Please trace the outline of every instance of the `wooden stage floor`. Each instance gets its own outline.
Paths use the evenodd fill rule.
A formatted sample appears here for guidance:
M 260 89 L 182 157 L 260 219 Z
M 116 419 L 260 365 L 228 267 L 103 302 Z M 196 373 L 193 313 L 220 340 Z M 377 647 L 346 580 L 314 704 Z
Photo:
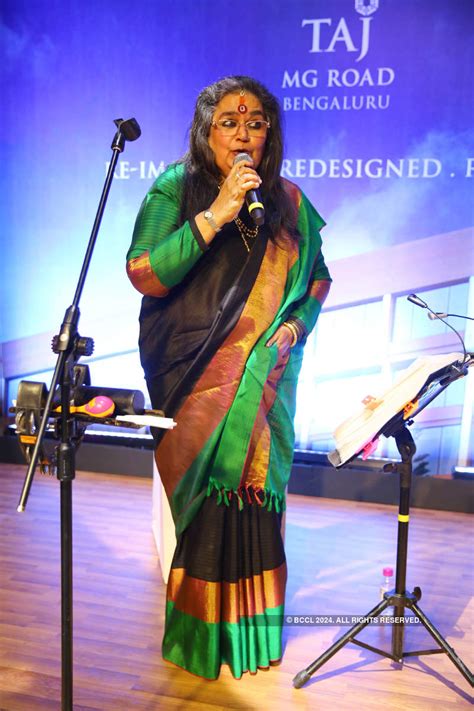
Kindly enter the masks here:
M 355 645 L 347 645 L 298 690 L 292 687 L 292 677 L 327 649 L 348 628 L 323 625 L 285 625 L 285 655 L 281 665 L 235 681 L 226 667 L 215 682 L 201 680 L 161 660 L 160 649 L 163 627 L 165 593 L 151 531 L 151 479 L 79 472 L 73 487 L 74 519 L 74 710 L 81 711 L 247 709 L 348 709 L 389 710 L 461 709 L 470 707 L 471 688 L 445 654 L 409 659 L 402 667 Z M 25 472 L 23 467 L 0 464 L 0 710 L 5 711 L 59 710 L 60 706 L 60 609 L 59 482 L 36 474 L 25 514 L 15 512 Z M 289 495 L 287 512 L 286 543 L 289 572 L 286 609 L 287 615 L 338 616 L 363 615 L 377 604 L 382 566 L 395 563 L 397 512 L 394 507 Z M 473 615 L 472 520 L 467 514 L 412 509 L 409 540 L 408 587 L 420 586 L 424 592 L 420 606 L 470 668 L 473 663 Z M 405 649 L 434 648 L 434 642 L 418 624 L 407 629 Z M 380 625 L 367 628 L 359 639 L 390 649 L 390 627 Z

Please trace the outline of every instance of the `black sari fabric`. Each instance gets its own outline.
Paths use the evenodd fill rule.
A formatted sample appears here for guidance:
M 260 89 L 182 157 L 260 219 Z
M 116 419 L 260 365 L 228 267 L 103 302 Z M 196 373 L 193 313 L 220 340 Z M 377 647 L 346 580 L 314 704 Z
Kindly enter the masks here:
M 143 297 L 140 318 L 140 355 L 153 408 L 164 410 L 166 416 L 173 417 L 210 359 L 236 324 L 257 276 L 264 255 L 267 242 L 266 230 L 261 228 L 255 240 L 247 239 L 252 249 L 248 252 L 234 222 L 224 227 L 181 283 L 172 288 L 165 298 Z M 154 430 L 153 434 L 157 444 L 166 430 Z

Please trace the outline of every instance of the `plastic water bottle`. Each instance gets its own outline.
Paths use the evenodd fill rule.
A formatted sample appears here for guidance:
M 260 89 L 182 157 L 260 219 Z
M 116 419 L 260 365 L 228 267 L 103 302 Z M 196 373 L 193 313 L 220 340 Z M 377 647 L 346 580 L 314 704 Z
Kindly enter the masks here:
M 394 572 L 392 567 L 384 567 L 382 571 L 382 578 L 380 588 L 380 599 L 383 600 L 384 598 L 384 594 L 393 588 L 393 574 Z

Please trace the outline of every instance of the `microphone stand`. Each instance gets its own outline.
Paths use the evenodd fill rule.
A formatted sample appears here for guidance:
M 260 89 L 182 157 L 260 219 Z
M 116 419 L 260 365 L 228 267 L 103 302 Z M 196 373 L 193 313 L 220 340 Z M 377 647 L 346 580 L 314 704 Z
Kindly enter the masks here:
M 70 411 L 71 392 L 74 385 L 74 368 L 81 356 L 92 354 L 94 346 L 92 338 L 83 338 L 78 334 L 79 303 L 107 200 L 119 154 L 123 152 L 126 140 L 133 141 L 140 137 L 141 131 L 136 119 L 115 119 L 117 130 L 112 142 L 112 159 L 110 163 L 72 304 L 66 310 L 59 334 L 53 338 L 52 349 L 58 356 L 37 436 L 35 446 L 31 455 L 17 510 L 23 512 L 26 506 L 57 387 L 60 391 L 61 413 L 58 423 L 60 442 L 57 448 L 57 477 L 60 482 L 61 568 L 61 660 L 62 664 L 61 711 L 73 711 L 73 601 L 72 578 L 72 483 L 75 477 L 75 436 L 77 432 L 77 424 Z

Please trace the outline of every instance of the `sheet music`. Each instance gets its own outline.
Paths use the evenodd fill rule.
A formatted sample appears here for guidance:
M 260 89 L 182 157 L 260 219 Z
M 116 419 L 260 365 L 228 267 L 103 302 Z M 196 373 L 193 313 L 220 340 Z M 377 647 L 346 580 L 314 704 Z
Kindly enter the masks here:
M 451 353 L 421 357 L 416 360 L 406 369 L 398 374 L 394 383 L 387 391 L 376 398 L 368 399 L 368 404 L 360 412 L 344 421 L 334 432 L 334 438 L 336 442 L 336 449 L 328 455 L 329 461 L 336 467 L 340 466 L 359 453 L 373 440 L 391 418 L 403 410 L 406 405 L 421 395 L 430 375 L 447 366 L 463 360 L 463 353 Z

